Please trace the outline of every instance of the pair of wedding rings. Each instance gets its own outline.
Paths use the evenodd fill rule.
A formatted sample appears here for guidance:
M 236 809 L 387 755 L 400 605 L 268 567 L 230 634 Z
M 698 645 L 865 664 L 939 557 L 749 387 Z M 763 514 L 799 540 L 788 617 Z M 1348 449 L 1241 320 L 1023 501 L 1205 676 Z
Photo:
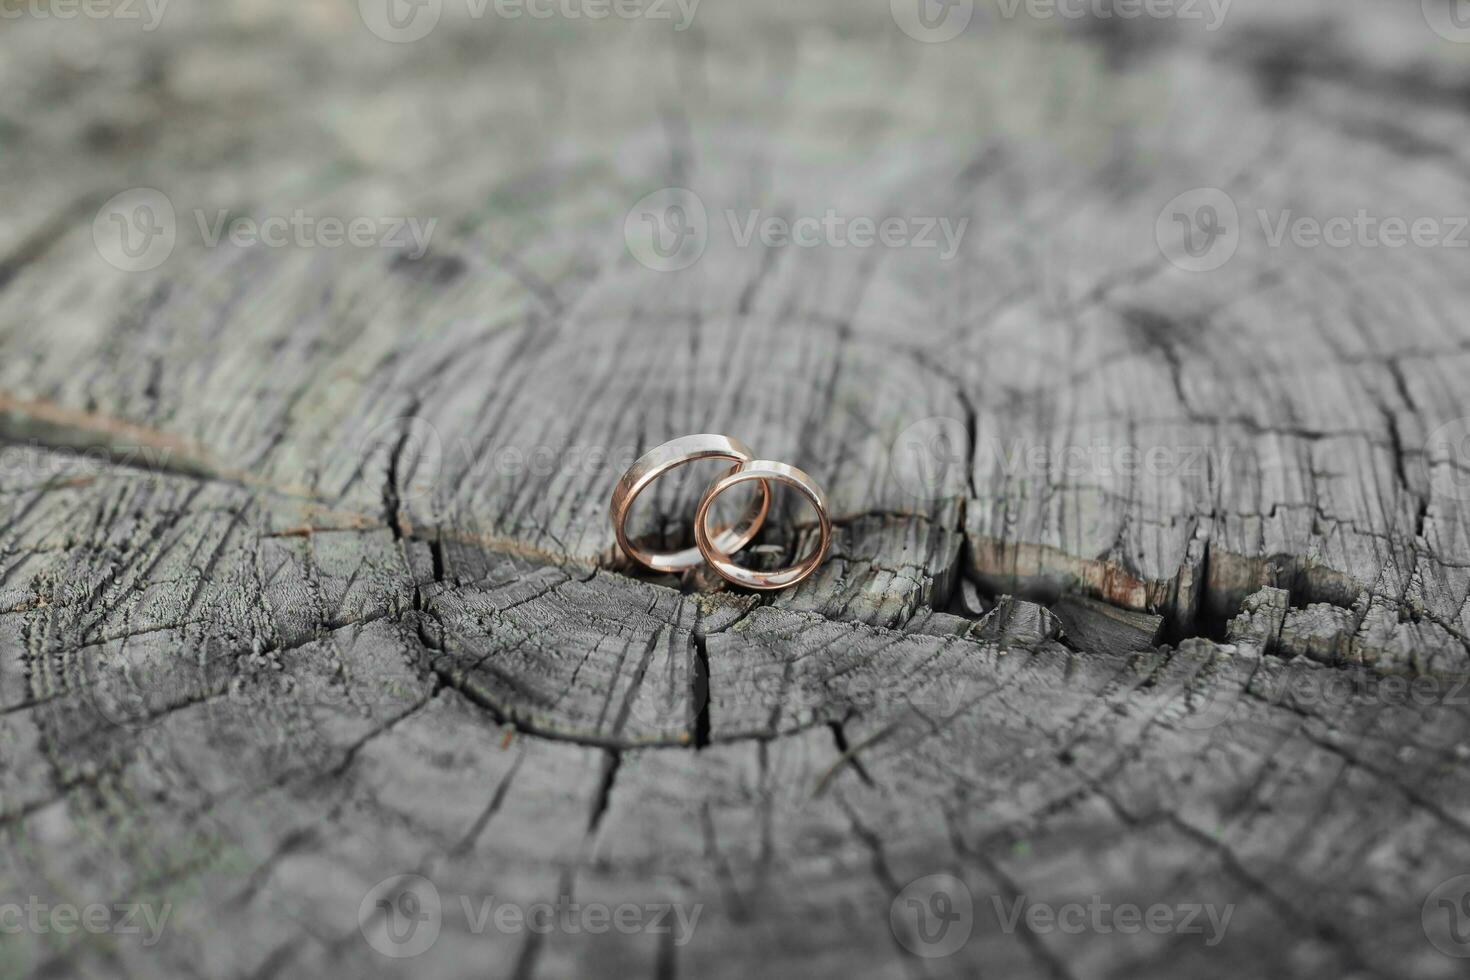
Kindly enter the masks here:
M 657 572 L 681 572 L 705 562 L 730 583 L 753 589 L 770 590 L 790 587 L 805 579 L 820 565 L 830 544 L 831 530 L 825 494 L 808 474 L 782 462 L 756 459 L 750 448 L 738 440 L 718 434 L 698 434 L 671 440 L 643 455 L 621 477 L 611 499 L 611 520 L 620 547 L 631 559 Z M 625 526 L 628 514 L 637 496 L 665 473 L 684 464 L 705 459 L 728 459 L 737 465 L 709 485 L 700 501 L 693 521 L 696 547 L 674 552 L 654 553 L 638 547 L 629 539 Z M 820 524 L 817 547 L 797 564 L 774 571 L 758 572 L 736 564 L 731 556 L 753 540 L 768 515 L 771 481 L 793 487 L 814 507 Z M 729 527 L 712 531 L 708 525 L 711 505 L 724 492 L 747 481 L 758 483 L 759 495 L 739 522 Z

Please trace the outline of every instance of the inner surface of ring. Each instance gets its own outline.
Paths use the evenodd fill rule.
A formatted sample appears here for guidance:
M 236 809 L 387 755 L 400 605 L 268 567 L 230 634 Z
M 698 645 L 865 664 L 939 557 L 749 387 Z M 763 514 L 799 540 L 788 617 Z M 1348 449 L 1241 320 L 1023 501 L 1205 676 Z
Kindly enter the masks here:
M 670 471 L 691 463 L 707 460 L 730 461 L 733 473 L 744 460 L 724 453 L 704 453 L 668 463 L 657 468 L 638 481 L 628 494 L 623 504 L 624 509 L 623 520 L 619 529 L 624 549 L 637 560 L 657 571 L 676 572 L 695 567 L 704 562 L 704 557 L 697 546 L 671 552 L 652 552 L 637 546 L 626 529 L 635 501 L 659 479 Z M 746 546 L 758 533 L 766 517 L 771 495 L 766 481 L 760 479 L 757 492 L 739 520 L 714 532 L 711 540 L 724 552 L 735 552 Z
M 825 553 L 830 532 L 822 502 L 801 482 L 776 472 L 758 471 L 741 472 L 742 466 L 738 465 L 724 477 L 720 478 L 707 494 L 696 521 L 705 524 L 708 552 L 705 556 L 726 578 L 738 584 L 757 589 L 776 589 L 788 587 L 806 578 L 820 563 Z M 741 483 L 753 480 L 765 484 L 774 481 L 791 487 L 799 493 L 816 512 L 821 530 L 817 544 L 811 552 L 791 566 L 774 571 L 765 572 L 749 569 L 734 562 L 728 549 L 722 546 L 719 533 L 710 534 L 708 523 L 708 507 L 718 497 Z

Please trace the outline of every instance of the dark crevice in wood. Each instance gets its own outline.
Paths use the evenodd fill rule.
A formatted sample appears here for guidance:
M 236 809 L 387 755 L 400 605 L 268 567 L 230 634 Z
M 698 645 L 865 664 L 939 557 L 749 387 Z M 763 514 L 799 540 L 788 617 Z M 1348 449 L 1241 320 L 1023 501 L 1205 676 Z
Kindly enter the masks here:
M 863 782 L 870 786 L 875 786 L 874 781 L 849 744 L 842 721 L 829 721 L 828 726 L 832 734 L 840 759 L 850 764 Z
M 977 464 L 977 456 L 981 451 L 979 435 L 979 412 L 969 393 L 962 385 L 956 384 L 955 389 L 957 397 L 965 413 L 965 426 L 968 443 L 971 448 L 970 459 L 966 474 L 966 484 L 969 495 L 966 501 L 979 499 L 979 492 L 975 477 Z M 962 531 L 964 525 L 964 516 L 962 512 L 959 526 Z
M 1051 608 L 1065 595 L 1081 595 L 1119 609 L 1160 613 L 1166 616 L 1164 642 L 1174 645 L 1191 638 L 1224 642 L 1229 621 L 1240 614 L 1247 599 L 1264 587 L 1280 588 L 1288 592 L 1293 609 L 1322 604 L 1355 611 L 1367 589 L 1361 582 L 1306 557 L 1286 554 L 1252 558 L 1225 551 L 1207 542 L 1198 565 L 1183 564 L 1171 580 L 1139 580 L 1117 563 L 1106 559 L 1082 559 L 1015 542 L 993 542 L 981 553 L 1010 556 L 1020 549 L 1040 559 L 1040 571 L 1021 577 L 1010 571 L 1017 563 L 1010 559 L 989 568 L 976 568 L 975 536 L 966 532 L 969 560 L 964 571 L 978 591 L 987 596 L 1010 595 Z M 1127 583 L 1130 590 L 1148 595 L 1149 601 L 1139 606 L 1079 580 L 1084 573 L 1089 580 Z M 1196 575 L 1200 581 L 1198 598 L 1180 598 L 1181 578 L 1186 574 Z
M 513 980 L 531 980 L 535 975 L 535 966 L 542 943 L 542 936 L 540 932 L 535 930 L 527 930 L 526 940 L 516 961 L 512 976 Z
M 244 887 L 230 898 L 228 907 L 237 912 L 247 907 L 268 883 L 271 876 L 283 861 L 305 849 L 309 845 L 320 842 L 320 829 L 315 826 L 296 827 L 288 832 L 277 845 L 275 851 L 269 855 L 253 869 Z
M 1187 605 L 1177 601 L 1165 612 L 1161 640 L 1163 644 L 1176 647 L 1187 639 L 1206 639 L 1221 643 L 1226 641 L 1230 619 L 1239 614 L 1246 597 L 1241 597 L 1238 604 L 1215 602 L 1215 596 L 1206 593 L 1210 578 L 1213 547 L 1206 541 L 1196 573 L 1205 586 L 1201 588 L 1198 599 Z
M 866 846 L 869 852 L 871 869 L 875 877 L 890 894 L 897 895 L 901 889 L 901 884 L 889 866 L 884 853 L 884 843 L 881 837 L 863 823 L 853 805 L 846 799 L 839 795 L 838 801 L 847 818 L 856 838 Z
M 476 843 L 494 816 L 499 812 L 505 801 L 513 781 L 527 755 L 523 746 L 510 769 L 496 786 L 486 807 L 477 818 L 470 829 L 450 853 L 450 857 L 458 857 L 472 852 Z
M 1189 417 L 1193 416 L 1185 389 L 1184 376 L 1185 366 L 1179 347 L 1202 330 L 1203 324 L 1196 322 L 1183 322 L 1152 310 L 1130 307 L 1119 311 L 1133 338 L 1143 349 L 1158 355 L 1167 367 L 1174 394 L 1182 411 Z
M 856 764 L 858 753 L 881 743 L 899 732 L 902 726 L 895 724 L 885 726 L 856 745 L 842 750 L 837 760 L 818 779 L 813 792 L 814 797 L 822 796 L 844 767 L 849 764 Z M 865 772 L 862 779 L 870 785 L 876 785 Z M 845 730 L 841 732 L 843 744 L 847 743 Z M 930 721 L 931 729 L 937 730 Z
M 414 619 L 415 632 L 420 643 L 426 650 L 443 654 L 445 650 L 445 629 L 438 617 L 427 611 L 422 611 Z M 435 626 L 438 630 L 437 634 L 430 631 Z M 441 676 L 437 679 L 442 683 L 444 678 Z
M 545 728 L 508 713 L 504 707 L 467 682 L 466 672 L 438 661 L 429 667 L 444 687 L 449 688 L 486 713 L 494 723 L 516 734 L 552 741 L 599 749 L 614 753 L 632 749 L 670 749 L 689 750 L 692 744 L 687 734 L 665 738 L 629 739 L 617 737 L 580 734 Z M 748 734 L 719 739 L 720 744 L 742 741 L 772 740 L 790 735 L 795 732 L 779 732 L 770 734 Z
M 607 811 L 611 796 L 622 761 L 621 750 L 607 748 L 598 789 L 593 804 L 588 826 L 589 837 L 595 835 Z
M 391 718 L 359 738 L 348 747 L 341 761 L 326 774 L 333 779 L 339 778 L 352 768 L 360 751 L 370 742 L 393 729 L 397 725 L 421 712 L 433 702 L 438 693 L 442 689 L 442 685 L 436 685 L 423 698 L 406 710 Z
M 654 980 L 677 980 L 677 949 L 673 930 L 666 930 L 658 944 L 658 951 L 654 966 Z
M 420 402 L 416 397 L 405 411 L 401 433 L 389 456 L 388 467 L 381 493 L 386 524 L 396 540 L 401 542 L 411 534 L 406 526 L 401 512 L 400 469 L 405 449 L 412 434 L 412 427 L 410 423 L 420 410 Z
M 844 798 L 839 797 L 840 806 L 847 818 L 854 835 L 870 852 L 870 867 L 872 875 L 886 894 L 893 900 L 897 898 L 901 890 L 901 885 L 887 861 L 882 837 L 866 826 L 858 817 L 856 809 Z M 890 929 L 891 943 L 898 956 L 902 959 L 906 954 L 896 929 Z
M 711 727 L 709 686 L 710 670 L 706 636 L 696 627 L 691 636 L 693 659 L 691 675 L 691 702 L 696 708 L 692 734 L 692 744 L 697 750 L 709 746 Z
M 956 556 L 956 564 L 953 570 L 953 584 L 944 607 L 936 610 L 976 621 L 991 609 L 1000 597 L 972 571 L 974 564 L 968 535 L 963 534 L 962 524 L 960 541 Z

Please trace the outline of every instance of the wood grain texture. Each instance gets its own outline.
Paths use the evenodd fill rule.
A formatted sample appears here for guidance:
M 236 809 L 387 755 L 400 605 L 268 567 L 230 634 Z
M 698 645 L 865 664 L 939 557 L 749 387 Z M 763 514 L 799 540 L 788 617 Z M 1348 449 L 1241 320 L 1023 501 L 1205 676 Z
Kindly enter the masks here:
M 452 0 L 427 38 L 394 44 L 367 31 L 354 2 L 172 1 L 160 23 L 25 14 L 0 33 L 0 904 L 168 903 L 162 939 L 23 928 L 0 939 L 4 975 L 196 977 L 558 976 L 1447 977 L 1464 975 L 1431 892 L 1470 869 L 1470 481 L 1466 248 L 1273 245 L 1281 217 L 1433 219 L 1448 232 L 1470 211 L 1470 46 L 1441 39 L 1417 2 L 1234 0 L 1217 31 L 1189 19 L 1006 16 L 1010 4 L 981 2 L 965 34 L 941 44 L 913 40 L 878 0 L 704 0 L 686 31 L 664 20 L 476 17 Z M 647 576 L 617 555 L 605 503 L 622 466 L 667 437 L 725 431 L 822 482 L 836 522 L 831 557 L 810 581 L 773 597 L 730 592 L 707 574 Z M 674 904 L 700 913 L 693 933 L 476 930 L 459 900 Z M 1003 928 L 1001 910 L 1093 900 L 1233 909 L 1217 944 L 1197 933 Z M 308 217 L 433 222 L 428 249 L 209 243 L 211 222 Z M 423 874 L 445 901 L 439 940 L 414 959 L 385 958 L 363 936 L 358 907 L 379 881 Z M 935 248 L 743 243 L 750 219 L 824 217 L 964 227 L 951 258 Z M 1201 187 L 1221 191 L 1239 212 L 1234 257 L 1208 273 L 1183 270 L 1160 250 L 1172 200 Z M 895 900 L 912 880 L 952 874 L 973 898 L 973 935 L 953 956 L 919 958 Z M 640 199 L 684 187 L 707 212 L 703 255 L 681 271 L 657 271 L 633 256 Z M 177 244 L 158 268 L 133 273 L 109 263 L 107 201 L 138 187 L 168 198 Z M 643 533 L 683 543 L 701 480 L 662 480 L 641 517 Z M 801 513 L 779 508 L 758 554 L 779 564 L 812 534 Z

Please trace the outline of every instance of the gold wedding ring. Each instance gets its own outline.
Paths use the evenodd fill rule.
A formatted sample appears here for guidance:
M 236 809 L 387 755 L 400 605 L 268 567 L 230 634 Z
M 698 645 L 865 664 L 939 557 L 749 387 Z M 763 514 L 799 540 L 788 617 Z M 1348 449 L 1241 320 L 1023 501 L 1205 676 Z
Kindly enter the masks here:
M 697 434 L 674 439 L 659 446 L 639 458 L 620 479 L 612 495 L 611 518 L 618 544 L 629 558 L 655 571 L 664 572 L 679 572 L 698 566 L 704 559 L 699 547 L 664 553 L 649 552 L 636 546 L 628 537 L 626 527 L 628 513 L 639 494 L 665 473 L 684 464 L 705 459 L 725 459 L 737 464 L 753 459 L 752 451 L 738 440 L 718 434 Z M 739 523 L 715 534 L 714 541 L 725 551 L 738 551 L 754 538 L 764 521 L 769 508 L 770 492 L 762 481 L 759 496 Z
M 775 590 L 793 586 L 811 575 L 821 563 L 830 545 L 831 529 L 825 494 L 810 476 L 793 466 L 770 460 L 746 461 L 711 484 L 702 498 L 695 517 L 695 536 L 699 551 L 719 575 L 732 583 L 755 590 Z M 817 545 L 807 557 L 794 565 L 773 572 L 757 572 L 736 564 L 717 536 L 711 537 L 706 523 L 710 506 L 719 495 L 741 483 L 757 480 L 764 486 L 773 481 L 791 486 L 804 496 L 815 510 L 819 521 L 819 537 Z
M 803 581 L 820 566 L 830 545 L 831 527 L 825 494 L 810 476 L 798 468 L 776 461 L 755 459 L 751 449 L 738 440 L 719 434 L 698 434 L 671 440 L 645 454 L 621 477 L 612 495 L 611 518 L 618 544 L 631 559 L 657 572 L 680 572 L 706 562 L 722 577 L 733 584 L 756 590 L 784 589 Z M 696 547 L 674 552 L 654 553 L 635 546 L 625 530 L 628 513 L 639 494 L 670 469 L 702 459 L 727 459 L 736 465 L 708 486 L 698 505 L 694 527 Z M 731 557 L 754 539 L 769 512 L 771 481 L 792 487 L 812 505 L 818 517 L 819 535 L 815 549 L 798 563 L 775 571 L 759 572 L 739 566 Z M 716 497 L 747 481 L 758 483 L 760 494 L 740 521 L 730 527 L 713 529 L 709 526 L 710 510 Z

